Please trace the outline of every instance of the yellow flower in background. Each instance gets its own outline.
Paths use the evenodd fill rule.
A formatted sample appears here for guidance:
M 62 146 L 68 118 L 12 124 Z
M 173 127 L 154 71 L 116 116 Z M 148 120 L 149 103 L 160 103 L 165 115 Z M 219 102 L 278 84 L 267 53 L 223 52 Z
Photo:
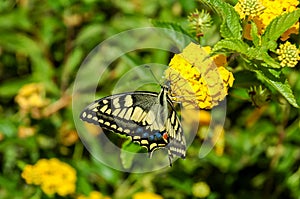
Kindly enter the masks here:
M 288 67 L 292 67 L 296 66 L 299 60 L 300 60 L 300 55 L 299 57 L 300 50 L 294 45 L 289 42 L 285 42 L 284 44 L 280 44 L 278 49 L 276 51 L 277 55 L 278 53 L 278 58 L 280 62 L 280 65 L 283 67 L 287 66 Z
M 55 158 L 50 159 L 42 159 L 38 161 L 35 165 L 26 165 L 21 175 L 25 180 L 27 184 L 32 184 L 41 186 L 42 191 L 48 195 L 52 195 L 56 193 L 61 196 L 65 196 L 69 194 L 75 193 L 76 185 L 76 170 L 66 163 L 62 162 Z
M 154 193 L 150 192 L 137 192 L 139 193 L 135 193 L 132 198 L 133 199 L 163 199 L 163 197 Z
M 210 192 L 210 187 L 206 184 L 208 183 L 202 182 L 198 182 L 194 184 L 192 188 L 192 192 L 195 197 L 200 198 L 204 198 L 208 196 L 209 196 Z
M 226 57 L 223 55 L 215 56 L 211 58 L 207 59 L 208 55 L 206 51 L 210 51 L 209 47 L 205 49 L 193 43 L 190 43 L 183 51 L 181 54 L 174 55 L 169 64 L 169 68 L 165 71 L 165 75 L 170 82 L 171 90 L 170 96 L 174 98 L 175 101 L 180 101 L 185 106 L 197 106 L 203 109 L 210 109 L 215 106 L 226 97 L 228 89 L 233 84 L 234 78 L 231 72 L 230 72 L 222 66 L 216 66 L 215 59 L 218 64 L 222 64 L 226 63 Z
M 272 20 L 281 15 L 285 13 L 291 12 L 298 9 L 299 1 L 297 0 L 286 0 L 288 1 L 280 0 L 239 0 L 234 9 L 239 13 L 241 19 L 246 19 L 246 21 L 253 20 L 257 26 L 259 34 L 262 34 L 265 28 L 269 25 Z M 284 41 L 288 39 L 291 34 L 299 34 L 299 22 L 297 22 L 281 36 L 281 40 Z M 246 24 L 243 35 L 245 38 L 251 40 L 250 32 L 251 26 L 248 24 Z M 246 16 L 251 16 L 247 19 Z
M 266 8 L 263 13 L 259 16 L 262 20 L 265 26 L 267 26 L 273 19 L 282 14 L 296 10 L 299 3 L 299 1 L 297 0 L 272 0 L 274 1 L 268 0 L 260 0 L 262 3 Z
M 253 18 L 260 15 L 263 11 L 265 8 L 259 0 L 239 0 L 237 4 L 235 5 L 235 9 L 239 14 L 241 19 L 244 19 L 248 17 Z
M 43 85 L 38 83 L 30 83 L 32 84 L 27 84 L 22 87 L 19 91 L 15 99 L 20 108 L 21 112 L 27 113 L 32 112 L 30 113 L 40 114 L 36 111 L 44 107 L 49 104 L 49 100 L 45 97 L 45 89 Z
M 33 136 L 36 132 L 36 128 L 32 127 L 23 126 L 19 126 L 18 131 L 18 137 L 21 138 L 25 138 Z
M 214 148 L 216 155 L 221 156 L 222 156 L 224 152 L 225 142 L 225 135 L 224 131 L 223 126 L 217 125 L 219 126 L 215 126 L 214 129 L 212 140 L 213 145 L 214 143 Z
M 76 130 L 74 130 L 71 124 L 64 121 L 59 129 L 59 142 L 65 146 L 70 146 L 74 144 L 78 141 L 79 138 Z
M 91 191 L 93 192 L 90 192 L 89 196 L 80 195 L 75 198 L 77 199 L 110 199 L 112 198 L 108 196 L 104 196 L 101 192 L 95 191 Z

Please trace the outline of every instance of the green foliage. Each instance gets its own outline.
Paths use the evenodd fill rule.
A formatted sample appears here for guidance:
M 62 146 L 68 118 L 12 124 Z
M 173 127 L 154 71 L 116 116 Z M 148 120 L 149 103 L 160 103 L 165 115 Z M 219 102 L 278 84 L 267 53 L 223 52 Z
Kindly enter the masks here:
M 221 36 L 224 38 L 241 39 L 242 33 L 242 29 L 238 14 L 235 11 L 232 6 L 225 2 L 218 0 L 217 1 L 213 0 L 203 0 L 202 2 L 208 5 L 209 6 L 219 14 L 222 19 L 221 30 L 220 28 Z
M 298 10 L 279 16 L 273 20 L 267 27 L 260 39 L 256 26 L 252 21 L 251 26 L 251 35 L 253 38 L 253 46 L 249 46 L 241 37 L 242 30 L 240 25 L 241 23 L 238 15 L 232 7 L 221 1 L 204 1 L 216 9 L 218 13 L 221 17 L 226 18 L 223 22 L 223 32 L 222 37 L 224 38 L 216 43 L 213 49 L 213 53 L 222 52 L 231 52 L 238 53 L 244 57 L 247 67 L 245 68 L 254 71 L 258 74 L 260 79 L 268 86 L 272 87 L 284 96 L 288 102 L 295 107 L 299 108 L 288 81 L 282 79 L 283 77 L 276 79 L 271 73 L 271 75 L 264 69 L 265 67 L 272 68 L 281 68 L 278 62 L 267 53 L 270 51 L 274 51 L 277 46 L 275 42 L 278 38 L 298 20 L 300 16 L 300 10 Z M 225 24 L 230 24 L 227 26 Z M 232 27 L 231 29 L 227 28 Z

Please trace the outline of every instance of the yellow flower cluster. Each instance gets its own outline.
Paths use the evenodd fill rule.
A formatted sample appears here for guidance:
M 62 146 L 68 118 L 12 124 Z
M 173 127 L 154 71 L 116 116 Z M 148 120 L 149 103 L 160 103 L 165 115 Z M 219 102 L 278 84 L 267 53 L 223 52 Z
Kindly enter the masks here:
M 19 91 L 16 97 L 15 96 L 15 100 L 19 106 L 22 112 L 27 113 L 32 112 L 30 113 L 36 112 L 40 109 L 46 106 L 49 102 L 49 101 L 45 96 L 45 89 L 42 84 L 36 83 L 32 83 L 30 84 L 24 85 Z
M 61 196 L 66 196 L 66 195 L 74 193 L 76 188 L 76 170 L 66 163 L 62 162 L 55 158 L 50 159 L 41 159 L 34 165 L 26 165 L 22 173 L 22 176 L 25 180 L 27 184 L 32 184 L 41 186 L 42 191 L 48 195 L 52 195 L 56 193 Z
M 297 9 L 299 2 L 298 0 L 261 0 L 262 3 L 266 8 L 263 13 L 259 16 L 262 20 L 263 24 L 266 26 L 275 18 L 280 15 L 287 12 L 291 12 Z
M 169 63 L 169 68 L 165 72 L 167 78 L 171 83 L 171 92 L 170 96 L 175 98 L 173 100 L 181 102 L 185 106 L 197 106 L 203 109 L 210 109 L 215 106 L 227 96 L 228 87 L 232 86 L 234 79 L 232 73 L 227 70 L 222 66 L 217 67 L 214 63 L 215 59 L 219 63 L 224 63 L 224 58 L 215 57 L 212 59 L 207 59 L 207 51 L 206 53 L 202 47 L 192 43 L 185 48 L 181 54 L 176 54 Z
M 287 67 L 292 67 L 296 66 L 296 65 L 300 59 L 299 52 L 300 54 L 300 50 L 294 45 L 293 45 L 289 42 L 285 42 L 284 44 L 280 44 L 279 47 L 280 48 L 276 50 L 276 52 L 278 55 L 278 59 L 281 61 L 280 64 L 282 67 L 289 66 Z
M 239 14 L 241 19 L 244 19 L 248 17 L 251 18 L 253 18 L 260 15 L 263 11 L 265 8 L 259 0 L 241 0 L 235 5 L 235 9 Z
M 18 137 L 21 138 L 26 138 L 32 136 L 36 133 L 36 128 L 32 127 L 23 126 L 19 126 L 18 131 Z
M 200 198 L 207 198 L 205 197 L 209 196 L 210 192 L 210 187 L 206 184 L 208 183 L 202 182 L 198 182 L 194 184 L 192 188 L 192 192 L 195 197 Z
M 298 0 L 239 0 L 234 9 L 239 13 L 241 19 L 245 19 L 245 16 L 252 16 L 248 20 L 253 19 L 257 26 L 260 34 L 262 34 L 264 29 L 269 25 L 272 20 L 278 16 L 288 12 L 291 12 L 297 9 L 299 2 Z M 281 36 L 281 40 L 286 41 L 289 37 L 289 35 L 293 33 L 298 35 L 299 31 L 299 22 L 298 22 L 288 30 Z M 245 28 L 246 30 L 244 34 L 245 38 L 251 39 L 250 34 L 250 26 L 248 23 Z
M 163 199 L 163 197 L 154 193 L 150 192 L 137 192 L 139 193 L 135 193 L 132 198 L 133 199 Z
M 77 199 L 111 199 L 111 197 L 107 196 L 103 196 L 103 194 L 97 191 L 93 191 L 91 192 L 90 192 L 89 196 L 87 196 L 81 195 L 76 198 Z

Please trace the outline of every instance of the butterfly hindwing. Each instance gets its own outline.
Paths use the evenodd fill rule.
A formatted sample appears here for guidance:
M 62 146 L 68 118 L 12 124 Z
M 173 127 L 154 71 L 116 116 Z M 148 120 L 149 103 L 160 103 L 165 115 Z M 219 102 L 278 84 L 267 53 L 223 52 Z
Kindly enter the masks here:
M 113 95 L 97 100 L 85 108 L 79 117 L 84 121 L 98 125 L 104 129 L 125 135 L 130 136 L 134 142 L 138 142 L 142 146 L 147 148 L 151 155 L 155 149 L 165 147 L 168 149 L 170 163 L 171 165 L 171 158 L 178 156 L 184 158 L 186 149 L 185 140 L 180 122 L 174 109 L 171 101 L 167 96 L 166 91 L 162 89 L 161 93 L 147 92 L 140 91 L 117 94 Z M 163 95 L 165 95 L 165 99 L 163 99 Z

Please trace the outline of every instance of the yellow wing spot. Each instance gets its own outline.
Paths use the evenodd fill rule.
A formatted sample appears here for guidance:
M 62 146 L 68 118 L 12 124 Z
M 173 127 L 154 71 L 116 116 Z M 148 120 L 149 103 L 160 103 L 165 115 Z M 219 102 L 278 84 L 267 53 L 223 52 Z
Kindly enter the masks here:
M 98 121 L 98 119 L 95 115 L 92 119 L 96 121 Z
M 86 112 L 83 112 L 82 115 L 83 118 L 86 118 L 87 114 Z
M 110 126 L 110 122 L 105 122 L 104 125 L 109 126 Z
M 146 140 L 141 140 L 141 142 L 140 140 L 141 144 L 146 145 L 150 143 Z
M 102 100 L 103 104 L 108 104 L 108 100 L 103 100 L 103 102 Z
M 112 105 L 116 108 L 120 108 L 119 98 L 115 98 L 112 103 L 114 104 Z
M 115 109 L 112 113 L 113 116 L 118 116 L 118 115 L 121 110 L 122 109 L 116 108 L 118 109 Z
M 92 114 L 88 114 L 87 117 L 89 119 L 91 119 L 93 117 Z
M 124 132 L 128 134 L 130 133 L 130 130 L 128 129 L 124 129 Z
M 116 129 L 117 127 L 114 123 L 113 125 L 112 123 L 111 128 Z
M 171 123 L 174 124 L 175 120 L 175 114 L 173 110 L 171 118 Z
M 119 127 L 117 130 L 121 132 L 123 131 L 123 128 Z
M 150 146 L 150 151 L 158 145 L 156 143 L 152 143 Z
M 104 123 L 104 120 L 103 119 L 99 119 L 98 122 L 100 123 Z
M 103 105 L 105 106 L 101 107 L 100 112 L 104 113 L 107 109 L 108 107 L 108 105 Z
M 140 140 L 141 137 L 139 136 L 133 136 L 133 139 L 136 140 Z M 142 139 L 142 141 L 143 141 L 143 140 Z M 142 142 L 141 141 L 141 143 L 142 143 Z M 148 143 L 148 142 L 147 141 L 147 143 Z
M 124 114 L 124 118 L 127 120 L 130 120 L 133 109 L 131 106 L 127 111 L 125 115 Z
M 135 107 L 131 116 L 131 120 L 138 122 L 142 121 L 141 120 L 141 117 L 143 113 L 143 109 L 137 106 L 138 107 Z
M 118 117 L 123 118 L 124 118 L 124 116 L 126 112 L 127 109 L 122 109 L 118 116 Z
M 176 120 L 174 127 L 175 132 L 178 128 L 178 122 Z
M 109 109 L 107 109 L 105 113 L 109 115 L 110 115 L 112 111 L 111 111 L 110 107 Z
M 125 98 L 125 102 L 124 105 L 125 107 L 129 107 L 133 105 L 133 100 L 131 96 L 129 95 L 128 94 Z
M 153 124 L 153 123 L 155 120 L 155 113 L 154 115 L 153 111 L 150 110 L 146 116 L 144 120 L 145 121 L 149 124 Z

